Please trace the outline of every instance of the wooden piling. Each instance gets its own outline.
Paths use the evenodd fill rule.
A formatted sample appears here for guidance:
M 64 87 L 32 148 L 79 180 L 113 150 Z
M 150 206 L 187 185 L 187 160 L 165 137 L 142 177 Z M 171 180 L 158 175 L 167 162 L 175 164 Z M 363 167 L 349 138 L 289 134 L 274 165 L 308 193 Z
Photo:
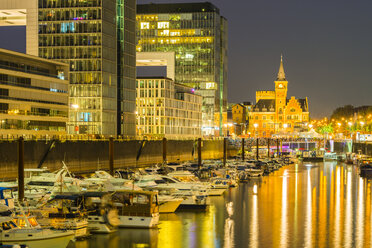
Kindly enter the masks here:
M 279 147 L 280 141 L 281 140 L 277 139 L 277 157 L 278 159 L 280 154 Z
M 165 138 L 164 137 L 162 141 L 163 147 L 163 151 L 162 149 L 163 153 L 163 164 L 166 164 L 167 160 L 167 139 Z
M 224 138 L 223 147 L 223 163 L 224 167 L 226 166 L 227 154 L 227 138 Z
M 244 162 L 245 158 L 245 140 L 246 139 L 242 138 L 242 159 Z
M 109 167 L 110 175 L 114 176 L 114 139 L 115 138 L 111 137 L 109 139 Z
M 268 154 L 268 158 L 270 158 L 270 138 L 268 138 L 267 141 L 267 145 L 268 151 L 267 156 Z
M 24 196 L 24 141 L 23 137 L 20 137 L 18 141 L 18 198 L 19 202 L 23 202 Z
M 259 160 L 259 138 L 257 138 L 256 147 L 256 159 Z
M 202 164 L 202 153 L 201 149 L 202 143 L 202 139 L 200 138 L 198 138 L 198 149 L 197 147 L 198 151 L 198 168 L 200 171 Z

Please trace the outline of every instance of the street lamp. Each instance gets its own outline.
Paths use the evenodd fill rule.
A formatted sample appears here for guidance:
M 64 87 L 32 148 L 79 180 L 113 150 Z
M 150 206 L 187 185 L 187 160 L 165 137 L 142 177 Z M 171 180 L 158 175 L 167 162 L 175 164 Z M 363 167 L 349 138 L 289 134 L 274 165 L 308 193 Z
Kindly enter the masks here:
M 258 125 L 259 124 L 255 123 L 253 125 L 255 129 L 255 136 L 259 136 L 257 134 L 257 129 Z
M 352 139 L 352 135 L 353 136 L 351 128 L 353 124 L 352 122 L 348 122 L 348 124 L 351 138 L 350 136 L 351 140 Z

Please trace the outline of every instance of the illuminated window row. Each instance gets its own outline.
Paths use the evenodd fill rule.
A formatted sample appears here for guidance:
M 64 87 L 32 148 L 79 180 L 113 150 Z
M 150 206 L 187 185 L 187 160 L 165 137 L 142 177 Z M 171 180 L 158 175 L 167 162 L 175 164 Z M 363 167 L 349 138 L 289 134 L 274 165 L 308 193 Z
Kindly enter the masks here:
M 173 44 L 192 43 L 213 43 L 213 37 L 191 37 L 193 38 L 185 37 L 179 37 L 177 38 L 172 38 L 166 39 L 164 38 L 142 39 L 137 43 L 140 44 L 157 44 L 155 43 L 162 44 Z

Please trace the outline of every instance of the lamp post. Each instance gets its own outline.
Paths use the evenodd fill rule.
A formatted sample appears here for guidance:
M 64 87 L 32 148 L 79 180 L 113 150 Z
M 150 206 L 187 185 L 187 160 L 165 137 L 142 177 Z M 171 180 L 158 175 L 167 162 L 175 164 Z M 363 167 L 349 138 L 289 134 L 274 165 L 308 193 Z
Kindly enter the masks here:
M 283 126 L 286 137 L 287 139 L 288 137 L 287 138 L 288 134 L 287 136 L 287 130 L 288 124 L 284 123 Z
M 352 122 L 348 122 L 348 124 L 350 131 L 349 129 L 350 133 L 350 138 L 352 139 L 353 138 L 352 135 L 353 137 L 351 129 L 352 125 Z
M 259 136 L 257 134 L 257 130 L 258 124 L 257 123 L 253 123 L 255 124 L 253 125 L 255 129 L 255 137 Z
M 363 127 L 365 123 L 362 121 L 360 121 L 361 129 L 361 134 L 363 134 Z M 359 142 L 360 140 L 360 135 L 359 137 Z

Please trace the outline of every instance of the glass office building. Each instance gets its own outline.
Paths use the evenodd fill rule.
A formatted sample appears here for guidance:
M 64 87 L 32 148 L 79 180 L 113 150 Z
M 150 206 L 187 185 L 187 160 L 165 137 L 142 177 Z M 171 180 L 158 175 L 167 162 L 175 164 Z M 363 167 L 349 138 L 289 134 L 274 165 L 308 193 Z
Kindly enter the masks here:
M 215 121 L 216 116 L 221 119 L 222 113 L 226 111 L 227 99 L 227 21 L 219 14 L 219 9 L 210 3 L 189 3 L 187 4 L 151 4 L 137 5 L 137 52 L 175 52 L 176 59 L 175 72 L 175 82 L 186 85 L 195 89 L 197 93 L 203 96 L 202 116 L 203 122 L 202 130 L 204 135 L 222 133 L 222 120 L 217 127 Z
M 135 25 L 135 0 L 39 0 L 38 4 L 39 18 L 39 57 L 62 61 L 70 65 L 69 108 L 69 120 L 67 126 L 68 134 L 91 134 L 114 135 L 118 134 L 129 136 L 135 136 L 135 39 L 134 35 Z
M 136 105 L 135 101 L 136 97 L 136 35 L 135 30 L 136 20 L 135 22 L 136 14 L 136 1 L 134 0 L 126 1 L 128 0 L 117 0 L 117 45 L 118 51 L 117 55 L 118 67 L 118 97 L 118 115 L 117 119 L 119 131 L 117 132 L 126 136 L 136 136 L 136 117 L 135 113 Z

